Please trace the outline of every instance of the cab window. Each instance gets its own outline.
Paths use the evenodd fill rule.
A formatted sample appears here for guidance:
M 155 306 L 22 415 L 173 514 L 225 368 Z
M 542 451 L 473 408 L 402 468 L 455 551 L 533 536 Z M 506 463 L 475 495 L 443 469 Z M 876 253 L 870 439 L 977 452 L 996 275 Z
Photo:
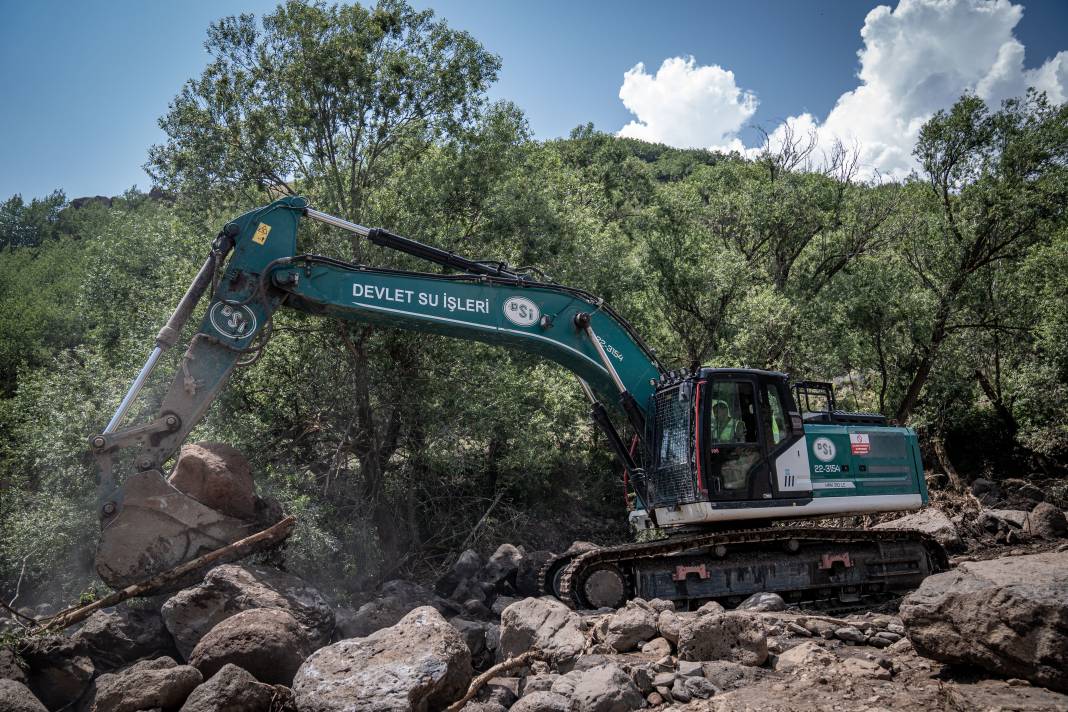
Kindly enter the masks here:
M 768 384 L 763 387 L 765 395 L 766 410 L 765 419 L 767 445 L 770 450 L 786 439 L 788 432 L 785 416 L 780 397 L 779 390 L 773 385 Z
M 709 429 L 712 442 L 717 444 L 746 443 L 756 443 L 758 432 L 753 387 L 749 381 L 720 381 L 713 383 L 710 390 L 709 419 Z

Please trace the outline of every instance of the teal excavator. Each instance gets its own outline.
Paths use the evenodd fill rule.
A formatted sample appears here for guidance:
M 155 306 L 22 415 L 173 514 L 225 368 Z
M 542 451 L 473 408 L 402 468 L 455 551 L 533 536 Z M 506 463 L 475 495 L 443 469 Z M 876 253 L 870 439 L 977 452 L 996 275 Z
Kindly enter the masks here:
M 543 590 L 578 608 L 616 607 L 631 597 L 662 598 L 690 606 L 712 599 L 730 602 L 760 591 L 778 592 L 788 600 L 856 601 L 865 596 L 905 590 L 948 565 L 945 551 L 929 537 L 916 531 L 807 526 L 791 520 L 918 509 L 928 501 L 916 434 L 880 415 L 839 411 L 830 384 L 810 381 L 791 383 L 784 373 L 743 368 L 666 369 L 627 321 L 599 298 L 582 290 L 534 278 L 534 273 L 497 262 L 477 261 L 376 228 L 368 228 L 312 209 L 302 197 L 287 197 L 236 218 L 222 229 L 200 271 L 158 337 L 152 352 L 104 431 L 89 440 L 100 469 L 98 573 L 110 586 L 125 586 L 238 540 L 263 525 L 214 510 L 170 485 L 163 469 L 224 387 L 235 368 L 254 360 L 270 339 L 273 313 L 283 307 L 324 316 L 480 341 L 544 356 L 573 372 L 590 403 L 592 415 L 626 474 L 632 498 L 631 525 L 645 533 L 639 542 L 569 554 L 550 561 L 541 573 Z M 305 219 L 322 222 L 451 271 L 428 273 L 379 268 L 297 251 L 298 225 Z M 210 302 L 153 420 L 123 427 L 124 417 L 165 350 L 175 345 L 198 300 L 210 289 Z M 638 447 L 628 448 L 605 403 L 614 402 L 636 436 Z

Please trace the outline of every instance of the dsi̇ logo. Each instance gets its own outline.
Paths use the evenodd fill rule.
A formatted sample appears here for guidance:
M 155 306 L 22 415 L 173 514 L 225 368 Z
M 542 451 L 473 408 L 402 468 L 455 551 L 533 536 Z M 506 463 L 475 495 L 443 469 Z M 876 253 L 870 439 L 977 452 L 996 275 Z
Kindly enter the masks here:
M 256 330 L 257 321 L 254 313 L 246 306 L 233 306 L 218 302 L 212 306 L 209 314 L 212 326 L 221 334 L 236 339 L 242 339 L 252 334 Z
M 503 307 L 504 316 L 512 323 L 518 326 L 530 326 L 538 322 L 540 318 L 540 311 L 537 305 L 532 301 L 523 297 L 510 297 L 504 302 Z

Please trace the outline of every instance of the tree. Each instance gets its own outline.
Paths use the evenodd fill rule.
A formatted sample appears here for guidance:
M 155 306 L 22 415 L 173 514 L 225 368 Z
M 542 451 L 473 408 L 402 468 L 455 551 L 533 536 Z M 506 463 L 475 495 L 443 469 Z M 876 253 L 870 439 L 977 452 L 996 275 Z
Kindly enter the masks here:
M 262 31 L 251 14 L 225 18 L 210 26 L 205 46 L 213 60 L 199 78 L 187 82 L 159 123 L 169 140 L 150 149 L 146 170 L 160 184 L 202 201 L 214 192 L 239 195 L 255 204 L 265 194 L 306 194 L 322 209 L 350 216 L 363 215 L 368 188 L 385 180 L 397 166 L 421 154 L 435 141 L 471 123 L 499 69 L 499 61 L 467 33 L 450 29 L 444 21 L 435 21 L 433 11 L 416 11 L 402 0 L 381 0 L 372 8 L 290 0 L 263 18 Z
M 953 332 L 977 328 L 976 324 L 959 321 L 963 297 L 981 270 L 1000 261 L 1021 259 L 1032 246 L 1048 238 L 1065 220 L 1068 194 L 1068 103 L 1052 107 L 1044 96 L 1030 91 L 1026 98 L 1007 100 L 999 111 L 991 113 L 984 102 L 976 96 L 965 96 L 948 111 L 939 111 L 921 130 L 915 153 L 923 168 L 926 181 L 913 187 L 924 192 L 916 198 L 926 202 L 926 220 L 920 220 L 904 247 L 903 256 L 929 293 L 933 307 L 931 322 L 917 340 L 918 351 L 910 370 L 911 377 L 895 413 L 899 421 L 908 422 L 944 344 Z

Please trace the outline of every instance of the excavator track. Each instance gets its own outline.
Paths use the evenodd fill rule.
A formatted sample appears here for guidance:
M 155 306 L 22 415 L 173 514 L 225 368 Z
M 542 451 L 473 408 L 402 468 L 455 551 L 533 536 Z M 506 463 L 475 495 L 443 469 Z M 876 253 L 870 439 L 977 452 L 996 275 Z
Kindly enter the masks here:
M 789 602 L 833 600 L 846 604 L 915 588 L 926 576 L 949 569 L 947 552 L 933 538 L 918 531 L 849 529 L 806 527 L 779 527 L 681 535 L 662 540 L 602 548 L 550 561 L 541 571 L 542 592 L 554 594 L 573 609 L 617 607 L 631 597 L 660 598 L 691 606 L 711 599 L 735 603 L 756 592 L 776 592 Z

